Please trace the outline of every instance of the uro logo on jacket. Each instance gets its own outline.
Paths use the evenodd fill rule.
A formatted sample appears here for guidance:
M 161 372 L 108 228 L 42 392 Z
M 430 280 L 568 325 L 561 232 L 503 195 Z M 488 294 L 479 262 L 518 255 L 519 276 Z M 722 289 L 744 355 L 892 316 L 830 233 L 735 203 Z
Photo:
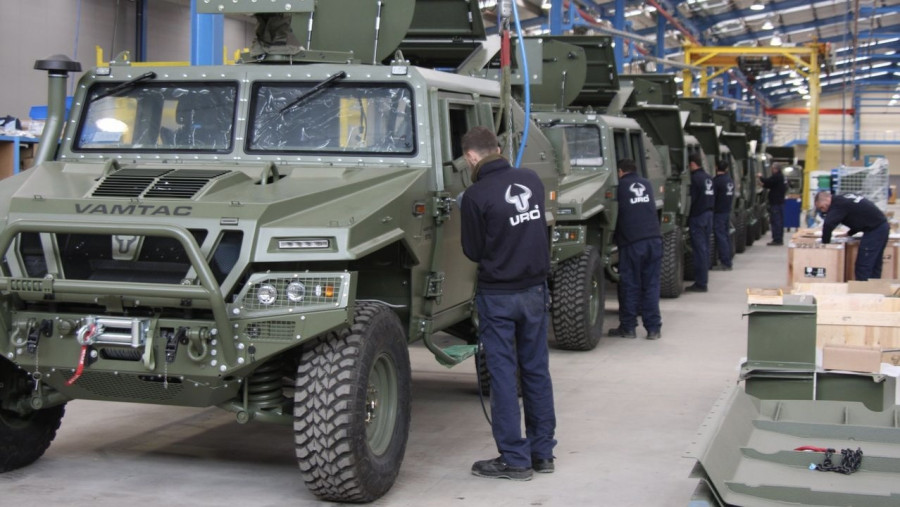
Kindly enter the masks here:
M 726 195 L 731 196 L 733 195 L 734 188 L 734 184 L 732 182 L 728 182 L 727 185 L 727 190 Z
M 714 195 L 713 185 L 713 181 L 710 179 L 706 179 L 705 182 L 706 189 L 705 192 L 706 195 Z
M 629 191 L 633 193 L 636 197 L 631 198 L 630 203 L 634 204 L 644 202 L 650 202 L 650 196 L 645 194 L 646 192 L 646 187 L 642 183 L 636 182 L 629 185 Z
M 540 219 L 540 211 L 538 205 L 534 205 L 533 209 L 529 212 L 529 201 L 533 194 L 529 188 L 523 185 L 517 184 L 512 184 L 506 189 L 505 198 L 506 202 L 515 206 L 518 213 L 508 218 L 513 227 L 525 221 L 536 220 Z M 522 192 L 515 195 L 512 194 L 513 186 L 518 187 Z

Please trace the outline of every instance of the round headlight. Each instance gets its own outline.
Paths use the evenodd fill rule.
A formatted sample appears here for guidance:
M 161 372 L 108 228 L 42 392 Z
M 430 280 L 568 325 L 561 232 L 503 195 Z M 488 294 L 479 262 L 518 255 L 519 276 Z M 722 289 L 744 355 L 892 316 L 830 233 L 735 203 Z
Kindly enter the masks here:
M 269 284 L 263 284 L 258 288 L 257 293 L 257 297 L 259 302 L 263 305 L 267 306 L 272 304 L 276 301 L 277 297 L 277 290 L 273 285 Z
M 286 291 L 287 297 L 291 302 L 296 303 L 302 302 L 305 296 L 306 288 L 304 284 L 296 281 L 291 283 L 287 286 Z

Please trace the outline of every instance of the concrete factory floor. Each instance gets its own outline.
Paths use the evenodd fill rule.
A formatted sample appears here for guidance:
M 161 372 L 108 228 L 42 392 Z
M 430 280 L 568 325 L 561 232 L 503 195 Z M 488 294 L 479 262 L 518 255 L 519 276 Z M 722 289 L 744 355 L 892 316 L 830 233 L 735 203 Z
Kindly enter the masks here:
M 411 350 L 413 374 L 412 428 L 402 468 L 393 489 L 373 505 L 418 507 L 425 506 L 663 506 L 686 505 L 697 482 L 687 477 L 695 461 L 683 457 L 712 404 L 737 378 L 739 360 L 746 352 L 746 288 L 751 287 L 779 287 L 785 285 L 787 247 L 767 247 L 768 235 L 736 257 L 733 272 L 711 272 L 708 294 L 687 293 L 676 299 L 662 300 L 663 338 L 658 341 L 645 341 L 643 328 L 635 340 L 606 338 L 591 352 L 569 352 L 551 348 L 551 363 L 558 421 L 557 472 L 551 475 L 537 474 L 530 483 L 478 478 L 469 473 L 473 461 L 496 457 L 497 453 L 477 395 L 473 361 L 446 370 L 418 343 Z M 218 409 L 196 409 L 133 404 L 78 401 L 70 402 L 58 436 L 44 456 L 30 467 L 0 475 L 1 505 L 132 506 L 290 506 L 319 504 L 303 484 L 295 462 L 292 428 L 259 423 L 240 426 L 232 415 Z M 615 287 L 608 287 L 605 329 L 617 326 Z

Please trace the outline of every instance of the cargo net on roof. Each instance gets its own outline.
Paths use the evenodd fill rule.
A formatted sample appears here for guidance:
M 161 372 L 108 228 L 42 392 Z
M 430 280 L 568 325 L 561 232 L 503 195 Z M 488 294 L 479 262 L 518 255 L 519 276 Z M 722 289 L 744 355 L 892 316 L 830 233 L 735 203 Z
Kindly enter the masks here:
M 851 193 L 862 196 L 871 201 L 883 211 L 886 209 L 888 200 L 889 167 L 887 158 L 878 158 L 871 165 L 864 167 L 850 167 L 842 166 L 832 170 L 832 183 L 836 194 L 842 194 Z

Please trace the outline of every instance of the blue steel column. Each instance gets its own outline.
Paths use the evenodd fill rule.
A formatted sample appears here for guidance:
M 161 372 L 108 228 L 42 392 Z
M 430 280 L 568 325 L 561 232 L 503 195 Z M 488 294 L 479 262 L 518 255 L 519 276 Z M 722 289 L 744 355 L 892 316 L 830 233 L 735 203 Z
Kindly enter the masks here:
M 854 112 L 853 126 L 853 145 L 852 158 L 856 161 L 860 160 L 860 143 L 861 121 L 861 108 L 862 104 L 861 97 L 862 93 L 861 91 L 862 85 L 857 85 L 853 87 L 853 100 L 852 100 Z
M 146 47 L 147 49 L 147 24 L 148 2 L 145 0 L 136 0 L 135 5 L 136 13 L 135 18 L 136 30 L 135 53 L 134 61 L 143 62 L 147 60 Z
M 550 35 L 563 35 L 563 0 L 551 0 L 551 6 L 549 16 L 549 23 Z M 572 4 L 569 9 L 573 9 L 576 7 Z
M 224 14 L 198 14 L 196 7 L 197 0 L 191 0 L 191 65 L 221 65 L 223 61 L 224 42 L 223 38 L 224 26 Z
M 615 13 L 613 21 L 613 26 L 616 30 L 625 31 L 626 27 L 625 20 L 625 0 L 615 0 Z M 624 42 L 621 36 L 614 36 L 614 54 L 616 62 L 617 71 L 620 75 L 623 71 L 624 55 Z
M 656 58 L 661 60 L 665 58 L 666 54 L 665 41 L 666 21 L 665 17 L 657 13 L 657 34 Z M 665 71 L 663 64 L 661 62 L 657 62 L 657 73 L 664 73 Z

